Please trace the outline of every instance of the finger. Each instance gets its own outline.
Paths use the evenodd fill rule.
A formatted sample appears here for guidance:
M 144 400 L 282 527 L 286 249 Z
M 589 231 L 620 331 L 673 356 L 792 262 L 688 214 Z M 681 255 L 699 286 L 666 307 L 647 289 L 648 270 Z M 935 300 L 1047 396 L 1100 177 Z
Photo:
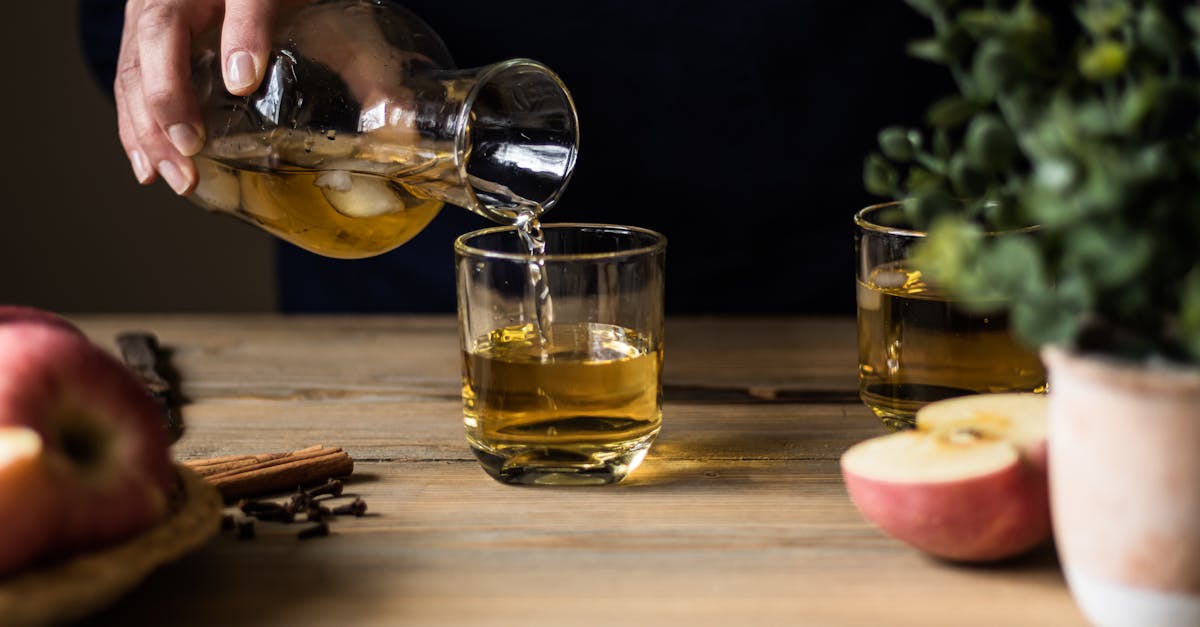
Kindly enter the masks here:
M 132 119 L 129 115 L 127 101 L 129 90 L 125 88 L 126 84 L 140 84 L 137 47 L 132 35 L 134 28 L 123 30 L 117 65 L 117 71 L 113 86 L 118 122 L 118 132 L 121 143 L 126 153 L 137 180 L 144 185 L 151 183 L 155 177 L 156 173 L 138 143 Z M 126 23 L 132 23 L 131 16 L 135 16 L 140 12 L 141 0 L 131 0 L 126 6 Z M 135 87 L 134 92 L 140 94 L 140 87 Z
M 221 49 L 224 80 L 227 90 L 233 95 L 248 95 L 257 88 L 262 79 L 270 49 L 271 37 L 270 33 L 275 14 L 275 2 L 271 0 L 229 0 L 226 5 L 222 29 Z
M 199 109 L 190 82 L 191 73 L 189 59 L 190 33 L 185 0 L 146 0 L 136 23 L 142 100 L 146 115 L 157 124 L 179 154 L 186 157 L 197 153 L 203 146 L 203 131 Z M 138 111 L 131 108 L 130 116 L 138 125 L 138 138 L 142 138 L 142 121 Z M 132 99 L 137 100 L 136 94 L 129 93 Z
M 140 184 L 147 185 L 155 180 L 156 172 L 150 165 L 148 158 L 138 142 L 134 125 L 129 113 L 129 107 L 125 100 L 124 89 L 117 87 L 115 91 L 116 108 L 118 120 L 118 132 L 121 143 L 126 153 L 136 177 Z
M 130 94 L 124 100 L 127 105 L 127 114 L 134 132 L 134 140 L 145 159 L 177 194 L 186 195 L 194 189 L 197 179 L 195 167 L 191 159 L 180 154 L 168 137 L 150 114 L 145 96 Z

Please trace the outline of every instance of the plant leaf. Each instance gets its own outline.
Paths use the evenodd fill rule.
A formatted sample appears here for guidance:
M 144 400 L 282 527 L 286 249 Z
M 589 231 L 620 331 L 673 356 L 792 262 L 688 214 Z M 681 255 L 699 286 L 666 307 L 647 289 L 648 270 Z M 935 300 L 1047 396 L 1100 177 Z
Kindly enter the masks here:
M 949 177 L 956 194 L 966 198 L 976 198 L 983 195 L 987 191 L 990 180 L 986 175 L 972 167 L 963 153 L 958 152 L 949 160 Z
M 1078 65 L 1080 73 L 1086 78 L 1095 82 L 1102 82 L 1120 75 L 1124 72 L 1128 61 L 1128 49 L 1122 44 L 1115 41 L 1102 41 L 1083 51 L 1080 55 Z
M 981 272 L 992 284 L 992 289 L 1003 294 L 1009 298 L 1026 296 L 1045 290 L 1046 286 L 1040 253 L 1030 236 L 1022 234 L 1014 234 L 1005 236 L 997 236 L 980 256 Z
M 1104 37 L 1117 30 L 1131 16 L 1131 8 L 1127 2 L 1091 2 L 1085 7 L 1077 8 L 1076 14 L 1081 23 L 1096 37 Z
M 994 37 L 986 40 L 979 46 L 975 54 L 972 66 L 979 97 L 989 100 L 993 99 L 998 94 L 1010 88 L 1020 70 L 1020 62 L 1016 57 L 1000 39 Z
M 888 127 L 881 130 L 878 136 L 878 142 L 882 152 L 889 160 L 900 162 L 907 162 L 913 159 L 915 150 L 906 130 L 900 127 Z
M 865 159 L 863 179 L 865 187 L 870 193 L 881 196 L 890 196 L 896 193 L 899 176 L 895 168 L 880 153 L 872 153 Z
M 926 116 L 927 123 L 936 128 L 953 128 L 961 125 L 979 111 L 982 105 L 974 101 L 958 95 L 951 95 L 937 101 L 929 109 Z
M 938 39 L 932 38 L 915 40 L 908 43 L 906 47 L 907 53 L 912 57 L 940 64 L 945 64 L 950 61 L 950 56 L 944 48 L 942 44 Z
M 1181 342 L 1194 361 L 1200 361 L 1200 266 L 1195 266 L 1188 273 L 1184 279 L 1181 292 L 1181 302 L 1178 322 Z
M 1004 121 L 995 114 L 986 113 L 974 116 L 967 129 L 964 141 L 964 146 L 967 162 L 973 167 L 984 173 L 997 173 L 1007 168 L 1012 164 L 1017 152 L 1015 140 Z

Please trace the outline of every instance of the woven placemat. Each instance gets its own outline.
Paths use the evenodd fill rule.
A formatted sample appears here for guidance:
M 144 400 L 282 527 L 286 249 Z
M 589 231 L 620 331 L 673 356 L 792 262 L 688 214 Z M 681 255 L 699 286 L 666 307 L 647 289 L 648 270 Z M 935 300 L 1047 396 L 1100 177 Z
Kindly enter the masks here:
M 180 557 L 202 545 L 219 531 L 223 504 L 219 493 L 192 471 L 177 465 L 180 491 L 171 515 L 160 524 L 121 544 L 76 556 L 64 561 L 22 574 L 12 579 L 0 581 L 0 623 L 7 627 L 28 627 L 57 624 L 78 620 L 107 606 L 136 586 L 154 569 Z

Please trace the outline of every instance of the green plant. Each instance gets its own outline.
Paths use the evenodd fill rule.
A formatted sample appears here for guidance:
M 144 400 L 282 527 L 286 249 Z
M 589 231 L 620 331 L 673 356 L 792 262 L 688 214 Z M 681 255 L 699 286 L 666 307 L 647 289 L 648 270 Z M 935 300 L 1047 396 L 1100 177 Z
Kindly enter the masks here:
M 910 54 L 947 66 L 959 91 L 931 104 L 924 129 L 890 127 L 879 132 L 880 151 L 866 158 L 863 181 L 870 192 L 899 199 L 907 220 L 930 233 L 912 262 L 972 307 L 1008 307 L 1016 333 L 1033 345 L 1062 342 L 1081 350 L 1137 359 L 1157 358 L 1200 363 L 1200 10 L 1198 3 L 1145 0 L 906 0 L 933 23 L 933 37 L 910 43 Z M 1036 231 L 984 241 L 982 233 L 1038 224 Z

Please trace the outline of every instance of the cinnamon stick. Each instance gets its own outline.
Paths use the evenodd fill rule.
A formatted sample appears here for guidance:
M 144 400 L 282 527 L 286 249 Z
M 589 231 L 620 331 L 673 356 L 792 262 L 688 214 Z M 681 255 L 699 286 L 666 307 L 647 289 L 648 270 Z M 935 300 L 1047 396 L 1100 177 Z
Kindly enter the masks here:
M 262 462 L 270 461 L 319 450 L 325 447 L 319 445 L 295 451 L 259 454 L 253 455 L 235 455 L 184 461 L 183 464 L 204 477 L 236 469 L 249 467 Z
M 321 483 L 333 478 L 348 476 L 353 473 L 353 459 L 339 447 L 314 446 L 296 451 L 242 456 L 228 456 L 203 460 L 191 460 L 184 463 L 203 476 L 206 481 L 217 488 L 226 500 L 232 500 L 294 489 Z

